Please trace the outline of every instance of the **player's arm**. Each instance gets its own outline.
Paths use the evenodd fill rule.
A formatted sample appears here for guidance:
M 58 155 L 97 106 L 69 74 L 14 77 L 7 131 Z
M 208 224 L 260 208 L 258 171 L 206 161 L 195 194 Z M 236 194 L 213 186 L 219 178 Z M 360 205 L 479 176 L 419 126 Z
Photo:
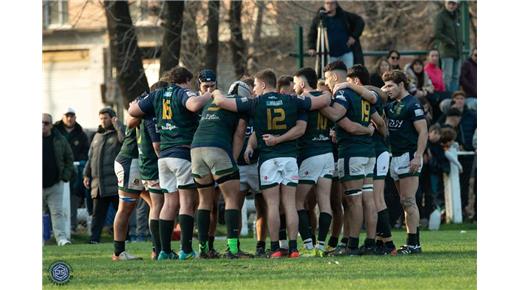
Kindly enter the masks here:
M 209 92 L 207 92 L 202 95 L 198 96 L 194 93 L 190 91 L 188 91 L 184 93 L 188 97 L 184 104 L 185 107 L 190 111 L 195 113 L 200 111 L 212 97 L 212 94 Z
M 326 91 L 323 91 L 321 95 L 315 97 L 309 94 L 304 94 L 305 98 L 302 103 L 309 102 L 310 100 L 310 107 L 305 107 L 309 105 L 307 104 L 303 104 L 302 108 L 303 107 L 311 111 L 320 109 L 330 105 L 331 100 L 331 96 L 330 92 Z
M 388 99 L 388 97 L 386 93 L 381 90 L 382 89 L 375 86 L 369 85 L 368 85 L 364 87 L 371 91 L 372 91 L 379 95 L 379 98 L 380 96 L 382 102 L 385 103 Z
M 425 118 L 414 121 L 413 125 L 414 125 L 415 129 L 418 133 L 417 147 L 417 151 L 415 152 L 414 157 L 410 162 L 410 170 L 413 173 L 417 171 L 421 165 L 421 160 L 425 150 L 428 138 L 428 134 L 427 123 Z
M 256 149 L 257 145 L 257 142 L 256 133 L 253 131 L 250 136 L 245 150 L 244 155 L 243 157 L 247 164 L 250 164 L 250 157 L 252 157 L 255 149 Z
M 139 101 L 135 100 L 131 102 L 130 101 L 128 112 L 130 116 L 140 118 L 138 117 L 142 117 L 146 115 L 153 115 L 154 113 L 154 107 L 153 103 L 156 95 L 152 93 L 148 95 Z
M 356 135 L 372 135 L 374 131 L 374 127 L 370 125 L 368 126 L 364 126 L 356 122 L 351 121 L 349 118 L 345 117 L 335 123 L 339 126 L 344 130 L 351 134 Z
M 335 122 L 345 115 L 346 114 L 346 110 L 343 106 L 338 103 L 335 102 L 332 106 L 327 106 L 321 109 L 320 108 L 320 113 L 333 122 Z
M 212 92 L 213 98 L 213 103 L 219 107 L 229 111 L 236 112 L 238 112 L 237 99 L 235 98 L 228 98 L 219 91 L 221 90 L 216 90 Z
M 158 131 L 157 130 L 157 126 L 154 120 L 155 119 L 147 118 L 145 119 L 144 120 L 144 125 L 147 132 L 150 137 L 154 151 L 157 157 L 159 157 L 160 153 L 160 135 Z
M 244 118 L 243 120 L 242 117 L 239 121 L 234 133 L 233 138 L 233 156 L 234 160 L 238 160 L 241 150 L 243 146 L 246 128 L 247 127 L 247 123 Z
M 342 89 L 349 88 L 351 89 L 358 94 L 364 99 L 370 103 L 374 105 L 377 101 L 377 96 L 365 87 L 363 86 L 345 82 L 342 83 L 336 84 L 334 88 L 334 94 L 337 90 Z
M 371 119 L 374 124 L 375 124 L 376 128 L 379 133 L 380 134 L 385 137 L 388 136 L 388 132 L 385 120 L 381 117 L 377 111 L 376 110 L 373 114 L 372 112 Z
M 275 136 L 271 134 L 264 134 L 262 137 L 267 146 L 274 146 L 281 143 L 297 139 L 302 136 L 304 135 L 306 129 L 307 123 L 305 120 L 297 120 L 296 125 L 289 130 L 285 133 L 279 136 Z
M 142 118 L 134 117 L 130 115 L 126 120 L 127 127 L 131 129 L 135 128 L 136 127 L 140 124 Z

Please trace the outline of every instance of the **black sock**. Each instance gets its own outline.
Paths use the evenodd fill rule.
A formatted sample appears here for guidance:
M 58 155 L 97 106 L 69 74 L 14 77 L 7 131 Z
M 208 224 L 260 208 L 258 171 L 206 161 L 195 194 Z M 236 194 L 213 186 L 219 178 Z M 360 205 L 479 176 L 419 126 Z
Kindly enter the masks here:
M 240 210 L 236 209 L 227 209 L 229 210 L 225 210 L 225 221 L 227 229 L 227 238 L 230 239 L 237 239 L 239 235 L 240 219 Z
M 287 240 L 286 226 L 286 222 L 285 215 L 280 215 L 280 221 L 279 236 L 279 240 Z
M 420 230 L 418 226 L 416 231 L 417 237 L 417 245 L 420 246 Z
M 391 231 L 390 219 L 388 209 L 383 209 L 385 210 L 380 211 L 381 215 L 380 217 L 378 212 L 378 223 L 379 225 L 379 220 L 381 220 L 381 229 L 380 234 L 381 232 L 381 237 L 385 238 L 389 238 L 392 236 Z
M 209 236 L 208 239 L 208 250 L 214 250 L 214 243 L 215 237 L 213 236 Z
M 256 247 L 257 249 L 261 248 L 265 249 L 266 244 L 265 241 L 257 241 Z
M 319 226 L 318 241 L 322 241 L 321 242 L 325 241 L 327 235 L 329 230 L 332 219 L 332 215 L 331 215 L 327 213 L 320 213 L 319 218 Z
M 384 246 L 387 248 L 392 249 L 396 248 L 395 243 L 394 245 L 393 241 L 388 241 L 384 243 Z
M 383 229 L 382 231 L 383 216 L 382 218 L 383 212 L 385 210 L 382 210 L 377 213 L 377 216 L 378 214 L 376 229 L 376 235 L 381 237 Z
M 345 245 L 349 244 L 348 243 L 349 238 L 344 236 L 341 240 L 341 243 Z
M 348 248 L 353 249 L 357 249 L 359 246 L 359 238 L 351 237 L 349 237 L 348 242 Z
M 186 253 L 190 253 L 193 251 L 192 246 L 193 230 L 194 220 L 193 216 L 182 214 L 183 215 L 179 215 L 179 221 L 181 229 L 181 247 L 183 252 Z
M 279 250 L 280 246 L 279 248 L 279 241 L 271 241 L 271 252 L 275 252 L 275 251 Z
M 289 240 L 289 252 L 293 252 L 293 251 L 297 250 L 297 241 L 295 240 Z
M 316 243 L 316 235 L 315 234 L 311 234 L 311 237 L 313 245 L 317 244 Z M 312 233 L 312 230 L 311 231 Z
M 330 236 L 328 243 L 328 246 L 335 248 L 337 246 L 338 242 L 338 237 Z
M 238 237 L 237 242 L 237 247 L 240 251 L 240 241 Z
M 412 246 L 416 246 L 418 245 L 418 241 L 417 234 L 408 233 L 407 238 L 407 245 Z
M 208 240 L 209 231 L 210 217 L 210 210 L 203 209 L 199 209 L 197 212 L 198 235 L 199 243 L 202 247 L 203 247 L 207 246 Z
M 299 210 L 297 211 L 299 219 L 299 223 L 298 227 L 299 229 L 300 235 L 303 241 L 307 240 L 307 239 L 311 238 L 310 226 L 309 215 L 308 211 L 304 209 L 305 210 Z
M 384 244 L 383 240 L 378 239 L 377 241 L 376 239 L 376 246 L 379 247 L 383 247 L 385 243 Z
M 159 229 L 161 245 L 161 250 L 168 254 L 171 253 L 171 239 L 172 233 L 174 226 L 174 221 L 172 220 L 166 220 L 160 219 L 159 222 Z
M 115 241 L 114 239 L 114 254 L 117 256 L 119 256 L 121 252 L 125 251 L 125 241 Z
M 375 239 L 372 239 L 366 238 L 364 242 L 364 245 L 367 247 L 375 247 L 376 243 L 375 244 Z
M 157 220 L 151 219 L 149 223 L 149 227 L 153 245 L 154 249 L 154 251 L 157 255 L 160 253 L 161 249 L 161 243 L 159 231 L 159 220 Z

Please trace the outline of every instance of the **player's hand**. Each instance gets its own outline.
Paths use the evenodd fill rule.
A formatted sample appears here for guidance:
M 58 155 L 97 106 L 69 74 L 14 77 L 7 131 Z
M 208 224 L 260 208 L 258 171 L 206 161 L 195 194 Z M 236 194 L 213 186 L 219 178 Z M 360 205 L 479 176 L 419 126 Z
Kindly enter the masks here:
M 341 82 L 343 83 L 339 83 L 334 86 L 333 93 L 335 94 L 338 90 L 343 89 L 350 88 L 350 86 L 348 82 Z
M 247 164 L 251 164 L 250 162 L 250 158 L 252 158 L 254 151 L 254 149 L 252 147 L 248 146 L 246 146 L 246 149 L 245 149 L 243 157 Z
M 368 128 L 370 131 L 369 135 L 372 136 L 374 134 L 375 128 L 374 124 L 370 123 L 368 126 Z
M 278 144 L 277 142 L 277 137 L 271 134 L 264 134 L 262 137 L 264 141 L 267 146 L 276 146 L 274 145 Z
M 316 50 L 314 49 L 310 49 L 309 48 L 308 53 L 310 56 L 315 56 L 316 54 Z
M 351 36 L 350 36 L 347 42 L 347 46 L 350 47 L 356 42 L 355 38 L 354 38 Z
M 84 177 L 83 180 L 83 184 L 86 189 L 89 189 L 90 187 L 90 178 L 88 177 Z
M 415 156 L 410 162 L 410 173 L 413 173 L 411 174 L 417 173 L 419 169 L 421 166 L 422 162 L 421 157 Z
M 332 129 L 330 129 L 329 134 L 330 137 L 332 142 L 336 144 L 337 142 L 336 131 Z

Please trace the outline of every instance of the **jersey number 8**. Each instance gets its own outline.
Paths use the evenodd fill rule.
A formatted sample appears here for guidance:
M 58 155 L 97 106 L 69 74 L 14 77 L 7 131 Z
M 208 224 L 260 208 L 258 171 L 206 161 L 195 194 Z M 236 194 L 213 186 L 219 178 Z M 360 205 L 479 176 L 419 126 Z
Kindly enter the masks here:
M 284 109 L 280 108 L 276 108 L 272 109 L 267 109 L 267 124 L 268 130 L 282 130 L 287 129 L 287 125 L 283 122 L 285 122 L 285 113 Z

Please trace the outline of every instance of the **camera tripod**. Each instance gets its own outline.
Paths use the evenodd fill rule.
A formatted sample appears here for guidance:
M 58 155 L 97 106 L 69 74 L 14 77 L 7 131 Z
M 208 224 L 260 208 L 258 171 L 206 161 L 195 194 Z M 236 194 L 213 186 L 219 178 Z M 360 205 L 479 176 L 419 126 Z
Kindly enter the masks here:
M 318 27 L 317 34 L 316 49 L 316 53 L 315 70 L 319 78 L 321 78 L 324 76 L 323 73 L 324 67 L 328 64 L 329 52 L 329 46 L 327 30 L 326 26 L 323 23 L 323 17 L 324 16 L 320 15 L 320 21 Z

